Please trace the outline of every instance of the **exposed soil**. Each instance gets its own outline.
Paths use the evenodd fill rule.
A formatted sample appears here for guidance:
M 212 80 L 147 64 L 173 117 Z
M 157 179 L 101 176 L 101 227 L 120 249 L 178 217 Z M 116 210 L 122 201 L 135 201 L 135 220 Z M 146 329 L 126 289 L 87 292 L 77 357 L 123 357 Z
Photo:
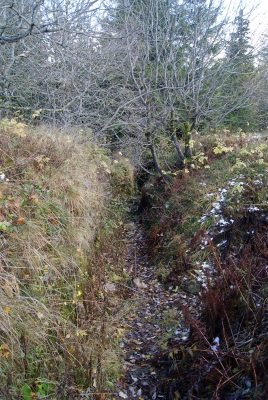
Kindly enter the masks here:
M 166 368 L 165 361 L 158 359 L 157 355 L 162 350 L 168 348 L 170 340 L 187 340 L 189 333 L 188 327 L 184 325 L 182 316 L 181 305 L 190 305 L 194 308 L 198 300 L 198 296 L 184 292 L 172 286 L 166 287 L 159 280 L 153 264 L 150 260 L 143 230 L 140 224 L 133 222 L 129 227 L 128 237 L 129 241 L 128 261 L 129 273 L 133 276 L 132 297 L 133 302 L 138 305 L 137 311 L 132 312 L 125 322 L 128 330 L 121 343 L 121 361 L 125 374 L 118 383 L 116 388 L 117 394 L 115 399 L 141 399 L 146 400 L 166 398 L 159 387 L 160 379 Z

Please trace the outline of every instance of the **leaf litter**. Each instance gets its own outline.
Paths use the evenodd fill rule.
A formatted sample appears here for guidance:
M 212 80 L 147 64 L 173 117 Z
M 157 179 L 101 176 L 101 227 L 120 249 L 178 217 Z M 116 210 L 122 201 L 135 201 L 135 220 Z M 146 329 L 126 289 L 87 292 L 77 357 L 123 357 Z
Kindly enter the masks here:
M 133 291 L 131 299 L 137 305 L 125 321 L 128 327 L 128 332 L 121 340 L 120 346 L 121 350 L 120 356 L 124 373 L 121 379 L 117 382 L 114 399 L 119 400 L 123 398 L 145 400 L 165 399 L 165 395 L 159 385 L 161 379 L 165 374 L 165 362 L 158 360 L 158 356 L 163 350 L 168 348 L 170 340 L 184 341 L 188 339 L 189 327 L 185 325 L 181 305 L 186 306 L 196 314 L 198 307 L 197 293 L 189 293 L 185 296 L 185 291 L 171 285 L 168 288 L 158 280 L 154 265 L 150 262 L 145 237 L 142 226 L 138 223 L 133 223 L 132 227 L 128 234 L 128 258 L 127 262 L 133 285 L 137 290 Z

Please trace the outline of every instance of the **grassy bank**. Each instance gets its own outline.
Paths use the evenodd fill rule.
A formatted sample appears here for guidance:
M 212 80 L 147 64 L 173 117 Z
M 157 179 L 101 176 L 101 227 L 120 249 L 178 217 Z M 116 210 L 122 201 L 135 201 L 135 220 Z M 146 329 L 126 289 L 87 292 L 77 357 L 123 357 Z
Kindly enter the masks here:
M 114 234 L 115 229 L 121 224 L 125 214 L 122 199 L 130 193 L 133 186 L 133 172 L 128 161 L 123 156 L 109 157 L 90 140 L 86 141 L 80 139 L 80 133 L 56 132 L 45 128 L 31 129 L 16 120 L 2 120 L 0 124 L 0 291 L 0 394 L 2 399 L 67 398 L 75 396 L 87 388 L 91 393 L 108 389 L 110 380 L 118 373 L 114 351 L 116 335 L 113 317 L 116 300 L 107 307 L 105 284 L 108 273 L 103 248 Z
M 162 386 L 167 399 L 253 399 L 265 399 L 267 392 L 267 342 L 268 338 L 267 319 L 268 255 L 267 251 L 268 205 L 267 179 L 268 163 L 268 146 L 264 136 L 245 135 L 240 132 L 236 136 L 224 131 L 200 139 L 196 138 L 194 158 L 185 165 L 185 169 L 169 182 L 159 179 L 148 184 L 146 193 L 147 207 L 143 218 L 147 227 L 149 247 L 160 278 L 174 294 L 178 291 L 196 297 L 195 308 L 190 302 L 177 305 L 183 310 L 185 322 L 189 333 L 187 337 L 174 336 L 156 362 L 164 365 Z

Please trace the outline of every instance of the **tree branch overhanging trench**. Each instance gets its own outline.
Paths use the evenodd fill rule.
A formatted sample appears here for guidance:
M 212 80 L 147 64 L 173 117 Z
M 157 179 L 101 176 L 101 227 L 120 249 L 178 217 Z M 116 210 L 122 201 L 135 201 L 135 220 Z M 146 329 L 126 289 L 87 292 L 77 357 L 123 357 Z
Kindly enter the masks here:
M 153 93 L 159 92 L 165 90 L 172 90 L 177 91 L 181 89 L 177 87 L 163 87 L 161 88 L 156 89 L 137 95 L 139 96 L 136 96 L 127 102 L 122 105 L 120 105 L 109 120 L 104 126 L 98 133 L 99 134 L 100 134 L 110 127 L 110 125 L 118 114 L 124 107 L 129 105 L 134 102 L 138 99 L 143 98 L 141 97 L 147 96 Z

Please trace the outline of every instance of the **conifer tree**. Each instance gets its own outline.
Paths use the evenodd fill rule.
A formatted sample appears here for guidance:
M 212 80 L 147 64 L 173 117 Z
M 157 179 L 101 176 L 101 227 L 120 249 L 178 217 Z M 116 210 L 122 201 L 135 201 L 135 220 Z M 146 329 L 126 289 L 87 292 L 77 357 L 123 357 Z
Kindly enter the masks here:
M 240 128 L 244 130 L 251 129 L 255 126 L 256 122 L 255 121 L 254 109 L 252 105 L 253 95 L 253 86 L 251 83 L 255 73 L 253 49 L 250 43 L 250 32 L 248 19 L 244 17 L 244 11 L 241 9 L 234 21 L 234 30 L 231 34 L 229 43 L 227 47 L 228 73 L 225 85 L 225 92 L 228 97 L 226 104 L 227 118 L 225 119 L 225 123 L 232 128 Z

